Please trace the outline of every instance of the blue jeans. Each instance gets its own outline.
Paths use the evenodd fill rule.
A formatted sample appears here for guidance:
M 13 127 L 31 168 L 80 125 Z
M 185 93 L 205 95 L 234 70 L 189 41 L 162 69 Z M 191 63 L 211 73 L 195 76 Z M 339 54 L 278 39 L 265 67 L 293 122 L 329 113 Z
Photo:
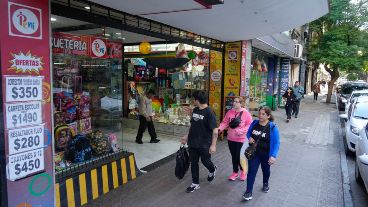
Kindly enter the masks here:
M 247 188 L 246 192 L 252 192 L 256 176 L 259 166 L 260 164 L 263 174 L 263 184 L 268 183 L 270 175 L 270 165 L 268 164 L 269 156 L 268 154 L 258 153 L 256 151 L 254 158 L 250 160 L 248 160 L 249 170 L 248 168 L 247 183 Z

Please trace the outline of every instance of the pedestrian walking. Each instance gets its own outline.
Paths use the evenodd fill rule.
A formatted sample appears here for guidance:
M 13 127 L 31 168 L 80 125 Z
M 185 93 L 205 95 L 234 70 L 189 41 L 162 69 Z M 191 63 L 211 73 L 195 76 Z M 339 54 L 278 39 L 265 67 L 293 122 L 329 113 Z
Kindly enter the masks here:
M 219 133 L 220 133 L 227 129 L 227 135 L 228 145 L 232 159 L 233 170 L 231 175 L 228 178 L 229 180 L 234 181 L 238 178 L 242 181 L 246 180 L 247 173 L 247 169 L 245 169 L 241 166 L 240 157 L 240 152 L 244 142 L 246 141 L 246 134 L 250 125 L 252 122 L 252 117 L 250 113 L 244 108 L 244 99 L 241 97 L 235 97 L 233 103 L 233 108 L 227 112 L 225 116 L 218 129 Z M 238 172 L 240 168 L 240 173 Z
M 293 105 L 293 113 L 291 114 L 295 115 L 295 118 L 297 118 L 299 113 L 300 108 L 300 104 L 302 97 L 303 99 L 304 93 L 304 89 L 301 85 L 300 87 L 300 82 L 298 81 L 296 81 L 293 88 L 293 92 L 296 98 Z
M 186 192 L 192 192 L 200 188 L 199 181 L 199 159 L 200 157 L 203 164 L 209 171 L 207 178 L 209 182 L 213 181 L 215 177 L 217 167 L 212 163 L 211 158 L 211 154 L 216 153 L 216 144 L 218 136 L 218 132 L 215 114 L 212 109 L 208 106 L 207 101 L 207 94 L 203 91 L 195 91 L 193 95 L 195 107 L 192 112 L 191 123 L 188 135 L 181 138 L 181 144 L 188 144 L 189 154 L 191 165 L 192 180 L 192 184 L 186 189 Z
M 321 89 L 320 88 L 321 82 L 319 81 L 317 82 L 313 85 L 314 100 L 315 101 L 319 100 L 318 99 L 318 94 L 320 93 Z
M 143 144 L 142 138 L 144 133 L 147 128 L 151 138 L 150 143 L 157 143 L 160 141 L 157 137 L 154 126 L 152 116 L 153 116 L 152 103 L 152 98 L 154 94 L 154 91 L 150 90 L 149 90 L 146 95 L 144 94 L 141 95 L 139 103 L 139 120 L 140 122 L 138 132 L 136 138 L 136 143 L 141 144 Z
M 262 191 L 266 193 L 270 190 L 269 184 L 270 172 L 270 166 L 274 164 L 276 160 L 278 153 L 280 144 L 279 131 L 277 127 L 273 122 L 274 118 L 269 107 L 264 106 L 259 109 L 258 116 L 258 120 L 254 120 L 248 130 L 247 135 L 250 145 L 256 145 L 256 150 L 252 159 L 248 160 L 249 169 L 248 170 L 247 187 L 243 197 L 247 201 L 252 199 L 253 186 L 255 181 L 255 178 L 260 164 L 262 169 L 263 177 L 263 186 Z
M 287 117 L 287 120 L 285 121 L 289 122 L 291 118 L 293 104 L 296 100 L 295 96 L 293 92 L 293 89 L 290 87 L 289 86 L 287 90 L 283 95 L 283 96 L 285 103 L 285 109 Z

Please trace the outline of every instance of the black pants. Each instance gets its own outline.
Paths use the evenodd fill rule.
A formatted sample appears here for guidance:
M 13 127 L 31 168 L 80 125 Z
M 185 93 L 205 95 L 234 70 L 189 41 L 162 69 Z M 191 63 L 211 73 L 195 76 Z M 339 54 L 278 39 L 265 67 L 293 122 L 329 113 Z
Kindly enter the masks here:
M 240 142 L 236 142 L 228 140 L 228 144 L 231 155 L 232 156 L 233 172 L 238 173 L 240 167 L 240 170 L 243 170 L 240 164 L 240 152 L 243 145 L 244 144 Z
M 139 119 L 140 123 L 138 131 L 136 138 L 137 141 L 142 141 L 142 137 L 144 132 L 148 126 L 148 131 L 150 135 L 152 141 L 153 140 L 157 138 L 157 137 L 153 123 L 153 121 L 148 121 L 147 122 L 146 117 L 139 115 Z
M 296 117 L 299 113 L 300 101 L 301 100 L 296 100 L 298 101 L 294 101 L 293 104 L 293 115 L 294 113 Z
M 318 93 L 316 92 L 314 92 L 314 100 L 318 100 Z
M 199 158 L 201 158 L 201 160 L 204 166 L 212 173 L 215 171 L 215 167 L 211 160 L 211 156 L 208 148 L 197 148 L 189 147 L 189 155 L 191 163 L 192 181 L 193 183 L 198 184 L 199 184 Z
M 285 107 L 287 118 L 287 119 L 291 119 L 292 109 L 293 111 L 292 107 L 293 109 L 293 104 L 289 103 L 290 104 L 286 104 Z

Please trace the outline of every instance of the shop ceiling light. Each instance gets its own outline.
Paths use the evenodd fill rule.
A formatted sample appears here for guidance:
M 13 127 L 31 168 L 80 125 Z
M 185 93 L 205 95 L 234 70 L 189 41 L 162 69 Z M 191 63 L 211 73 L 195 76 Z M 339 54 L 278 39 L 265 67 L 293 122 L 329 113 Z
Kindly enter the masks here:
M 56 18 L 52 17 L 49 19 L 53 22 L 56 21 Z
M 85 9 L 90 10 L 90 8 L 91 7 L 88 6 L 84 7 Z
M 121 35 L 121 33 L 114 33 L 117 35 Z

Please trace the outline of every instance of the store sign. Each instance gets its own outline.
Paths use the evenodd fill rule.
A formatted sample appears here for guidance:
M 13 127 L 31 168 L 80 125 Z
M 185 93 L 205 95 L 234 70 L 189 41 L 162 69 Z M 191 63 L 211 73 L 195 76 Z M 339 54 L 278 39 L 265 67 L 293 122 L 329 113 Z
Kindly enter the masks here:
M 12 76 L 10 77 L 6 77 L 5 85 L 6 89 L 6 101 L 8 102 L 25 101 L 35 101 L 42 100 L 42 77 L 38 76 Z
M 280 80 L 280 93 L 281 95 L 284 94 L 288 87 L 289 80 L 289 76 L 290 60 L 288 59 L 282 59 L 281 62 Z
M 221 87 L 222 71 L 223 71 L 222 64 L 222 56 L 223 58 L 222 52 L 214 51 L 210 51 L 210 72 L 211 76 L 210 81 L 209 102 L 211 107 L 214 111 L 215 112 L 217 121 L 222 121 L 220 120 L 221 116 L 221 101 L 222 103 L 221 97 L 222 85 Z
M 33 125 L 41 124 L 42 122 L 42 114 L 41 101 L 36 101 L 32 102 L 9 103 L 5 104 L 6 114 L 6 123 L 7 129 L 12 128 Z
M 9 130 L 7 134 L 9 146 L 9 153 L 11 154 L 15 154 L 24 152 L 44 147 L 44 125 L 37 125 L 39 126 L 34 126 L 30 127 L 14 129 Z
M 66 37 L 59 37 L 55 36 L 52 40 L 52 44 L 53 48 L 67 49 L 71 50 L 82 51 L 87 51 L 87 43 L 82 41 L 81 41 L 79 37 L 71 37 L 71 39 L 69 39 Z
M 42 10 L 32 7 L 20 4 L 9 2 L 8 6 L 9 14 L 8 20 L 9 22 L 9 35 L 29 38 L 40 39 L 42 38 L 42 29 L 41 31 L 42 23 Z
M 227 43 L 225 49 L 225 69 L 224 74 L 225 72 L 224 79 L 224 95 L 227 96 L 238 96 L 240 95 L 241 77 L 241 61 L 239 56 L 241 53 L 241 49 L 242 43 L 240 42 L 235 42 L 231 43 Z
M 33 207 L 55 206 L 54 184 L 48 187 L 36 196 L 35 192 L 44 186 L 44 182 L 36 179 L 40 175 L 48 176 L 51 184 L 54 179 L 53 156 L 52 122 L 51 87 L 50 50 L 51 46 L 49 22 L 50 18 L 49 7 L 51 3 L 47 0 L 5 0 L 0 2 L 0 68 L 1 68 L 3 120 L 5 131 L 0 141 L 6 144 L 2 155 L 6 157 L 6 180 L 4 192 L 7 192 L 7 201 L 6 206 L 35 206 Z
M 10 70 L 13 70 L 17 73 L 30 73 L 34 72 L 37 74 L 43 69 L 42 65 L 44 64 L 42 61 L 42 57 L 33 56 L 29 50 L 27 53 L 20 52 L 17 54 L 11 54 L 13 58 L 9 62 L 11 63 Z
M 44 170 L 45 169 L 44 164 L 44 152 L 43 148 L 39 148 L 41 149 L 37 149 L 30 151 L 9 156 L 8 173 L 8 178 L 12 181 L 18 180 L 19 179 L 30 175 Z
M 94 40 L 93 41 L 91 46 L 92 52 L 92 56 L 96 57 L 101 58 L 105 56 L 106 56 L 107 49 L 105 41 L 104 41 L 100 39 L 96 39 Z

